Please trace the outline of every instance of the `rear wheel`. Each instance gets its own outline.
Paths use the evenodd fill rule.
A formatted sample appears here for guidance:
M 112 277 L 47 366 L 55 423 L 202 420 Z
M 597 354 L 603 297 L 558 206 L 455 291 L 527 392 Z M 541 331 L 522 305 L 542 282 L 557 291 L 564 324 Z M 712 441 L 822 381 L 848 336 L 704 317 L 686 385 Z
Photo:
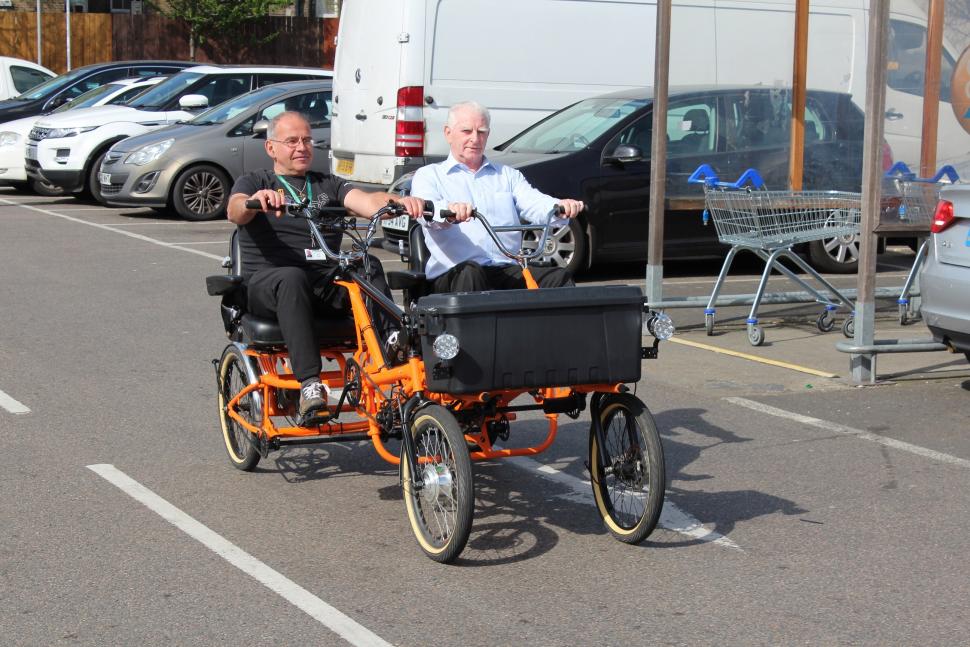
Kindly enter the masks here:
M 255 435 L 240 424 L 228 414 L 227 405 L 243 388 L 254 382 L 247 370 L 247 366 L 252 366 L 248 358 L 235 346 L 229 345 L 223 353 L 218 365 L 218 399 L 219 413 L 224 442 L 231 462 L 235 468 L 245 471 L 252 471 L 260 460 L 260 455 L 257 449 Z M 237 408 L 240 415 L 253 426 L 260 427 L 262 419 L 261 394 L 257 391 L 252 391 L 239 401 Z
M 224 217 L 231 187 L 229 178 L 221 169 L 210 165 L 199 165 L 186 170 L 176 181 L 173 191 L 173 205 L 179 216 L 190 221 L 203 221 Z
M 464 548 L 470 533 L 474 502 L 471 463 L 463 435 L 453 415 L 442 406 L 432 405 L 419 410 L 410 426 L 418 461 L 416 480 L 422 485 L 418 490 L 413 486 L 409 463 L 402 454 L 401 461 L 405 503 L 408 517 L 419 546 L 433 560 L 445 563 L 453 561 Z
M 633 544 L 643 541 L 654 529 L 658 522 L 665 494 L 665 471 L 662 445 L 653 419 L 645 405 L 637 398 L 629 394 L 610 394 L 603 397 L 599 415 L 605 447 L 601 448 L 595 430 L 590 429 L 589 460 L 595 502 L 609 532 L 620 541 Z

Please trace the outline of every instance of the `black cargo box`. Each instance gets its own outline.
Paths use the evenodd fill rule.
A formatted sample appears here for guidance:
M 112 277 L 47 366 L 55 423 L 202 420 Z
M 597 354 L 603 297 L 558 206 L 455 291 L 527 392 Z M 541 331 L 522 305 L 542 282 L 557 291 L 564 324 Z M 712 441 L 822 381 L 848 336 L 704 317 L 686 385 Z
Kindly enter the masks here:
M 509 389 L 608 383 L 636 382 L 640 379 L 641 349 L 642 293 L 636 286 L 598 286 L 429 295 L 418 300 L 414 311 L 420 335 L 428 389 L 433 392 L 463 394 Z M 434 354 L 432 347 L 435 337 L 447 332 L 458 338 L 460 351 L 454 359 L 443 361 Z

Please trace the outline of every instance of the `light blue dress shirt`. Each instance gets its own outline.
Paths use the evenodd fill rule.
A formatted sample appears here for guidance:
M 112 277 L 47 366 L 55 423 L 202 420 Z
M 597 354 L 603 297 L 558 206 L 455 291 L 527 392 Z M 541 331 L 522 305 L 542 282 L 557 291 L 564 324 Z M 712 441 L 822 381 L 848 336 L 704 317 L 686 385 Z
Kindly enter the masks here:
M 414 174 L 410 195 L 435 202 L 435 214 L 456 202 L 470 203 L 495 226 L 520 224 L 520 220 L 543 223 L 559 200 L 540 192 L 530 185 L 521 172 L 513 168 L 485 160 L 476 173 L 463 164 L 450 155 L 445 161 L 423 167 Z M 456 265 L 466 261 L 474 261 L 482 265 L 510 264 L 514 262 L 500 252 L 482 225 L 475 218 L 463 223 L 430 222 L 417 218 L 424 228 L 425 238 L 430 255 L 425 270 L 428 279 L 435 279 Z M 510 251 L 518 251 L 522 235 L 517 232 L 506 232 L 498 235 Z

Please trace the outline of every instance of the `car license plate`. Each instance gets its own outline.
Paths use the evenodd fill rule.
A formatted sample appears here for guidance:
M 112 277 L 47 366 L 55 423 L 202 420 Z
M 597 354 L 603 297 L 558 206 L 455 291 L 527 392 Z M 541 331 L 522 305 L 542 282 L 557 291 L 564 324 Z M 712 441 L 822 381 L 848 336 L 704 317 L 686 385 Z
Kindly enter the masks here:
M 392 218 L 382 221 L 382 226 L 385 230 L 389 229 L 398 232 L 407 233 L 410 226 L 410 216 L 405 215 Z
M 349 175 L 353 173 L 354 167 L 354 159 L 349 159 L 337 158 L 336 173 L 345 175 Z
M 36 161 L 38 159 L 37 152 L 37 147 L 34 145 L 28 145 L 26 148 L 26 157 L 27 159 Z
M 111 185 L 111 178 L 110 174 L 106 173 L 99 173 L 98 177 L 99 181 L 102 185 Z

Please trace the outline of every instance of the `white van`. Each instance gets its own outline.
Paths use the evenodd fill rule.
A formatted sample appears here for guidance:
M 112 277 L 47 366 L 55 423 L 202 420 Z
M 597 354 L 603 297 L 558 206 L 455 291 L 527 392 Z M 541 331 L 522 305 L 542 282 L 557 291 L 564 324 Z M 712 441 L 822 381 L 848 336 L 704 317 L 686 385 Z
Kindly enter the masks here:
M 334 72 L 333 169 L 337 175 L 362 184 L 388 186 L 404 173 L 448 154 L 442 131 L 450 105 L 472 98 L 491 108 L 492 116 L 490 143 L 495 146 L 555 110 L 588 96 L 653 83 L 656 0 L 348 0 L 342 7 Z M 783 87 L 791 85 L 795 0 L 684 0 L 673 3 L 670 84 L 761 84 Z M 918 168 L 921 135 L 923 70 L 927 16 L 913 0 L 893 0 L 885 133 L 896 158 Z M 810 4 L 808 86 L 849 93 L 861 108 L 865 102 L 867 0 L 813 0 Z M 940 165 L 970 157 L 970 136 L 960 127 L 947 100 L 955 57 L 953 48 L 944 43 L 938 155 Z

